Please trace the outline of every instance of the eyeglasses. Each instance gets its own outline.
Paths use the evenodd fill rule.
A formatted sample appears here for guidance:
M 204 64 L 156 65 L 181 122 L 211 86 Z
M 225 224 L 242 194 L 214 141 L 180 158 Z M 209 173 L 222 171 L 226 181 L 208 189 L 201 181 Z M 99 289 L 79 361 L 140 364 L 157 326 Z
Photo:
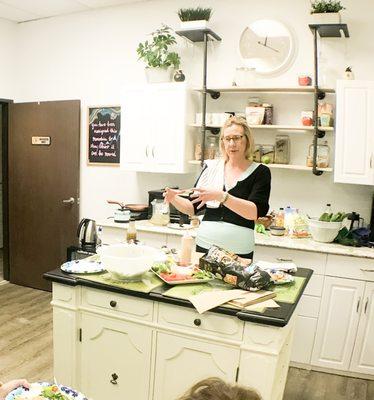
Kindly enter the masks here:
M 243 135 L 233 135 L 235 136 L 231 136 L 223 137 L 222 139 L 225 144 L 229 144 L 231 140 L 235 142 L 233 143 L 237 143 L 241 141 L 243 137 Z

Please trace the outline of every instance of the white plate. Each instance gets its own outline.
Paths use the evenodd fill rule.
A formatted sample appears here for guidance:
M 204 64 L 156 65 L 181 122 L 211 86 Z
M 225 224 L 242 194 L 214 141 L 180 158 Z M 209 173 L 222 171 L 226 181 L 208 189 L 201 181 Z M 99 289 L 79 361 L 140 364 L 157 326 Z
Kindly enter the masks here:
M 89 259 L 85 259 L 70 261 L 65 263 L 60 266 L 61 270 L 68 273 L 82 274 L 86 274 L 102 272 L 106 270 L 102 264 L 97 258 L 92 260 L 91 256 Z

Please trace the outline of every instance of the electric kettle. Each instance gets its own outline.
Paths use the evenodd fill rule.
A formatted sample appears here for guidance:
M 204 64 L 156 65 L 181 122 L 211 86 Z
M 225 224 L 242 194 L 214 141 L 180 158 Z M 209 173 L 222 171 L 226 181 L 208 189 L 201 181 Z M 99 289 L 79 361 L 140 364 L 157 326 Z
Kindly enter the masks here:
M 96 222 L 97 221 L 85 218 L 80 221 L 78 226 L 77 235 L 79 239 L 79 244 L 82 249 L 87 251 L 96 249 L 97 241 L 97 237 Z

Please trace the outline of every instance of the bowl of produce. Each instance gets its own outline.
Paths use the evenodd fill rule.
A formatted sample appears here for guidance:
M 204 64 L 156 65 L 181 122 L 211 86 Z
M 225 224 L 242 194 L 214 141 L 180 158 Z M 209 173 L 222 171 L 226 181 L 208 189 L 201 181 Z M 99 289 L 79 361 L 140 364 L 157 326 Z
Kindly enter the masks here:
M 339 212 L 335 214 L 330 214 L 326 213 L 322 214 L 319 219 L 310 218 L 308 222 L 310 231 L 313 239 L 318 242 L 329 243 L 333 242 L 342 227 L 342 222 L 346 215 L 345 213 Z
M 131 281 L 141 280 L 142 275 L 150 269 L 155 262 L 161 262 L 165 260 L 166 256 L 162 251 L 152 247 L 143 245 L 127 244 L 114 244 L 116 245 L 103 246 L 98 249 L 101 261 L 106 270 L 110 273 L 113 279 L 120 280 Z

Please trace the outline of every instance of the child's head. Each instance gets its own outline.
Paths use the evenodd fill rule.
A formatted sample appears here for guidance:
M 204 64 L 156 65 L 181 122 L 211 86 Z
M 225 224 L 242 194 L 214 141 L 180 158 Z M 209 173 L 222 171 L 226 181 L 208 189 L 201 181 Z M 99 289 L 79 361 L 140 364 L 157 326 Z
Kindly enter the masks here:
M 180 400 L 262 400 L 259 394 L 255 391 L 241 386 L 228 384 L 219 378 L 209 378 L 201 381 L 195 384 L 185 395 L 180 398 Z

